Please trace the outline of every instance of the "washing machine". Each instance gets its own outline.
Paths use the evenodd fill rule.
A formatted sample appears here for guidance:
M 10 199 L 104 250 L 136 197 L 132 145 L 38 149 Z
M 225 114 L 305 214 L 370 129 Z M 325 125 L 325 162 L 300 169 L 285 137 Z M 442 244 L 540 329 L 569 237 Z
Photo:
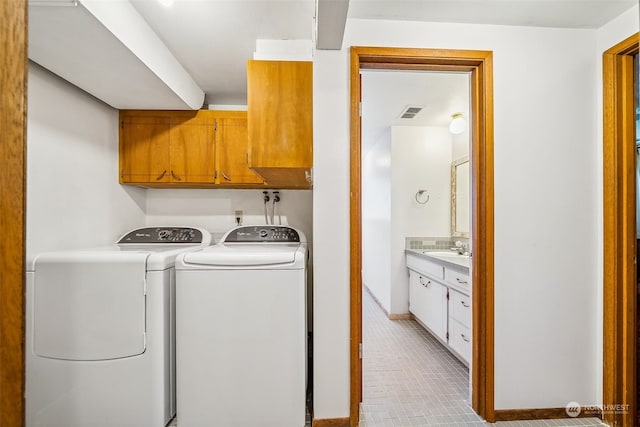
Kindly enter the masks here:
M 218 244 L 198 251 L 180 255 L 176 261 L 177 286 L 176 291 L 177 367 L 177 423 L 181 427 L 223 426 L 228 427 L 303 427 L 305 423 L 306 382 L 307 376 L 306 284 L 308 252 L 306 239 L 303 233 L 290 226 L 239 226 L 225 233 Z
M 151 227 L 133 230 L 125 235 L 114 245 L 90 249 L 44 253 L 28 261 L 26 300 L 26 426 L 31 427 L 164 427 L 175 414 L 175 259 L 178 254 L 211 245 L 211 233 L 196 227 Z

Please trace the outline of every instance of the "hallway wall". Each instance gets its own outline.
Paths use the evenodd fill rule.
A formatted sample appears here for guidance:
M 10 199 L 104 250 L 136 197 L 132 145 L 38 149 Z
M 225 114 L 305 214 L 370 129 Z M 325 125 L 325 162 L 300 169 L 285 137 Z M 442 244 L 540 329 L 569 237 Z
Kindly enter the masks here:
M 492 50 L 494 56 L 495 170 L 495 409 L 564 407 L 568 401 L 589 403 L 601 401 L 601 377 L 595 373 L 601 353 L 600 336 L 595 315 L 600 309 L 598 265 L 598 172 L 600 136 L 596 124 L 601 118 L 596 114 L 599 63 L 594 51 L 597 44 L 597 30 L 544 28 L 367 20 L 348 20 L 343 51 L 315 51 L 314 64 L 314 171 L 316 178 L 314 191 L 315 280 L 315 358 L 314 408 L 316 418 L 333 418 L 349 416 L 349 109 L 349 46 L 384 46 Z

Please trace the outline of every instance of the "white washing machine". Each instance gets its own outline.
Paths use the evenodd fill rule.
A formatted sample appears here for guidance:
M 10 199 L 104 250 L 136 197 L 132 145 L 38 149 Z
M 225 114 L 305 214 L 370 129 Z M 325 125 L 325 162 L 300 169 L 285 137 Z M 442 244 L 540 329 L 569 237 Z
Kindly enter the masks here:
M 306 300 L 306 274 L 308 251 L 305 235 L 289 226 L 239 226 L 227 232 L 218 244 L 199 251 L 181 255 L 176 260 L 177 285 L 176 290 L 177 368 L 177 422 L 180 427 L 222 426 L 227 427 L 303 427 L 305 423 L 307 365 Z
M 132 231 L 121 238 L 116 245 L 91 249 L 45 253 L 28 262 L 26 312 L 26 425 L 49 427 L 164 427 L 175 414 L 175 259 L 178 254 L 211 245 L 211 235 L 203 229 L 187 227 L 151 227 Z

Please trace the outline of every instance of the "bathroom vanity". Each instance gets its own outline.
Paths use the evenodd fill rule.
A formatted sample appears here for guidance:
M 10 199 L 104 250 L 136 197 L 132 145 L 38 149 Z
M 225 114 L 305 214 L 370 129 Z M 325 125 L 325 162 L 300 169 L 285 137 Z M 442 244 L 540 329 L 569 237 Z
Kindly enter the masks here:
M 409 272 L 409 310 L 418 322 L 423 326 L 468 367 L 471 357 L 471 283 L 469 269 L 471 258 L 467 255 L 460 255 L 454 251 L 434 251 L 406 249 L 406 261 Z

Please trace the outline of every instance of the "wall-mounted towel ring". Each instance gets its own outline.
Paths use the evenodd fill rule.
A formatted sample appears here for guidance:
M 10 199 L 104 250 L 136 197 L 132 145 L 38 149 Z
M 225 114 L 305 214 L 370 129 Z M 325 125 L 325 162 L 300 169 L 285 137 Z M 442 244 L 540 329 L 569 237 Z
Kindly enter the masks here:
M 423 189 L 419 189 L 415 195 L 415 199 L 417 203 L 422 204 L 426 204 L 429 200 L 430 196 L 425 192 L 427 191 Z M 426 200 L 424 196 L 426 194 Z

